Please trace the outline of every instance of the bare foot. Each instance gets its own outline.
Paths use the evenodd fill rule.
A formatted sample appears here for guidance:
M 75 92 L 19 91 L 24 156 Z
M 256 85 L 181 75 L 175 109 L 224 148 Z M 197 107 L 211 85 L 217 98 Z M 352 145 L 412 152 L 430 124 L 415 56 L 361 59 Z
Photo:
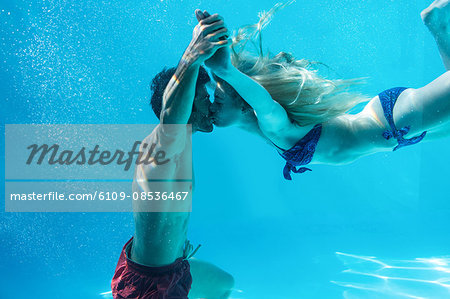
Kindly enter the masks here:
M 424 9 L 421 13 L 421 17 L 425 24 L 434 35 L 439 35 L 443 33 L 449 33 L 450 29 L 450 0 L 435 0 L 428 8 Z

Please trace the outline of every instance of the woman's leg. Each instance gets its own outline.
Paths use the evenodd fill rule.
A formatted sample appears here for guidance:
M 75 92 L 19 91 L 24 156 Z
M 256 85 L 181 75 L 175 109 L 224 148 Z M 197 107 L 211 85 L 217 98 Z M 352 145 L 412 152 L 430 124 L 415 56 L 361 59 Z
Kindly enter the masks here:
M 394 118 L 397 122 L 398 127 L 410 125 L 413 132 L 420 133 L 425 130 L 428 130 L 426 140 L 430 140 L 436 138 L 441 138 L 450 133 L 450 71 L 448 71 L 436 79 L 422 88 L 416 89 L 411 92 L 400 95 L 394 108 Z
M 450 70 L 450 0 L 435 0 L 429 7 L 422 11 L 421 16 L 425 24 L 428 28 L 435 39 L 437 43 L 443 62 L 447 70 Z

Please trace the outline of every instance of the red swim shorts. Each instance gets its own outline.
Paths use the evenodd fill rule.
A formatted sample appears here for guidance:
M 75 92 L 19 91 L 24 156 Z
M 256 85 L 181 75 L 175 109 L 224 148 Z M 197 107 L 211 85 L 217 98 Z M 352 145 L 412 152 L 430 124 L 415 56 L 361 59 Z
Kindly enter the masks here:
M 150 267 L 139 264 L 129 259 L 133 237 L 123 247 L 111 284 L 113 297 L 115 299 L 182 299 L 186 299 L 190 289 L 192 281 L 189 264 L 187 260 L 180 258 L 170 265 L 159 267 Z

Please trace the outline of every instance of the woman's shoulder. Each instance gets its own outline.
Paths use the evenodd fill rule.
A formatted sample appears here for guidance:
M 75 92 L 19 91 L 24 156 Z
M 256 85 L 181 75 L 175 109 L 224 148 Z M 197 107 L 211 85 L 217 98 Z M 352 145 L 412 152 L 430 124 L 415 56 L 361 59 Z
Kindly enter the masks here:
M 278 147 L 282 149 L 290 149 L 295 145 L 309 133 L 314 127 L 314 125 L 302 126 L 294 122 L 291 122 L 291 125 L 287 126 L 275 136 L 268 136 L 272 142 Z

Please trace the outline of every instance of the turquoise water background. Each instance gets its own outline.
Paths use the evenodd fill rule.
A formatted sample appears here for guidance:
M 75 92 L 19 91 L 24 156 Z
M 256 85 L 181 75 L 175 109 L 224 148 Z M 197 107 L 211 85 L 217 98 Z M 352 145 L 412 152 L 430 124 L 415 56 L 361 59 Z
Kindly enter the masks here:
M 212 134 L 197 133 L 193 138 L 196 187 L 189 231 L 190 241 L 203 244 L 196 257 L 212 262 L 234 275 L 237 284 L 231 298 L 312 298 L 404 298 L 397 291 L 421 298 L 450 298 L 449 288 L 425 282 L 450 277 L 447 264 L 440 270 L 428 262 L 428 270 L 411 268 L 390 272 L 385 278 L 341 272 L 355 266 L 363 273 L 374 271 L 373 266 L 337 253 L 366 256 L 413 265 L 416 258 L 441 257 L 440 263 L 447 263 L 450 249 L 449 139 L 420 144 L 394 152 L 380 153 L 343 166 L 312 165 L 313 171 L 285 182 L 282 175 L 283 162 L 274 149 L 256 137 L 235 128 L 216 129 Z M 230 29 L 257 22 L 257 12 L 270 9 L 277 1 L 249 1 L 21 1 L 1 2 L 1 67 L 0 76 L 2 128 L 8 123 L 158 123 L 149 106 L 149 81 L 162 67 L 176 65 L 189 41 L 196 22 L 193 12 L 197 8 L 221 13 Z M 263 34 L 264 46 L 275 54 L 281 51 L 291 52 L 297 57 L 323 62 L 333 69 L 330 76 L 346 78 L 367 77 L 367 83 L 359 89 L 370 97 L 393 86 L 422 87 L 444 72 L 435 43 L 420 19 L 420 12 L 432 1 L 380 0 L 359 1 L 353 0 L 298 1 L 278 13 Z M 0 213 L 0 298 L 106 298 L 110 283 L 122 246 L 134 234 L 132 213 Z M 359 290 L 337 281 L 376 287 L 385 290 L 384 295 L 368 290 Z M 386 279 L 400 276 L 413 279 L 403 281 Z M 1 148 L 4 157 L 4 136 Z

